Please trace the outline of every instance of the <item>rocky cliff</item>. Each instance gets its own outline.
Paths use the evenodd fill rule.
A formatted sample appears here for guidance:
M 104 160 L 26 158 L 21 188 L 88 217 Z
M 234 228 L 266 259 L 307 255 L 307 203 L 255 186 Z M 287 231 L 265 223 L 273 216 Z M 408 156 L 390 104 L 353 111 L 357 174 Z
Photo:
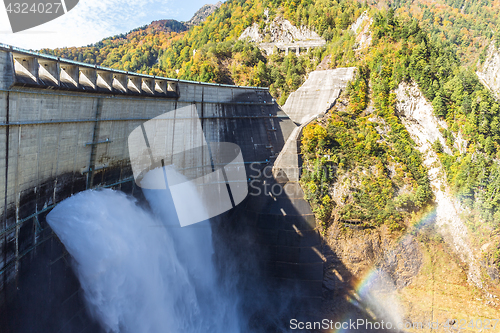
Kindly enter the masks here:
M 486 57 L 484 62 L 476 73 L 483 84 L 487 86 L 496 96 L 498 98 L 500 98 L 500 50 L 495 46 L 495 42 L 493 40 L 487 49 Z
M 193 16 L 189 21 L 185 22 L 183 22 L 186 26 L 191 27 L 189 26 L 199 25 L 210 15 L 222 5 L 222 2 L 218 1 L 215 5 L 211 4 L 207 4 L 201 7 Z
M 427 168 L 431 184 L 435 197 L 435 223 L 440 233 L 468 267 L 468 281 L 480 288 L 482 287 L 481 275 L 477 258 L 469 242 L 470 237 L 466 226 L 461 217 L 462 209 L 458 201 L 454 199 L 446 181 L 444 169 L 441 163 L 432 147 L 432 143 L 438 140 L 446 153 L 451 154 L 450 148 L 446 146 L 445 140 L 438 129 L 447 127 L 445 122 L 437 119 L 434 115 L 432 105 L 424 98 L 416 84 L 401 83 L 396 90 L 397 106 L 402 121 L 424 158 L 424 164 Z
M 356 51 L 360 51 L 364 50 L 370 46 L 372 41 L 372 35 L 370 29 L 372 22 L 373 24 L 373 20 L 368 14 L 365 10 L 351 26 L 350 29 L 356 36 L 356 43 L 355 47 Z
M 280 17 L 278 17 L 267 23 L 264 29 L 260 30 L 259 26 L 256 22 L 242 32 L 240 39 L 244 39 L 248 38 L 253 42 L 260 43 L 264 42 L 277 43 L 289 43 L 301 41 L 313 40 L 324 41 L 317 33 L 304 26 L 300 27 L 296 27 L 289 21 Z
M 260 28 L 259 24 L 254 23 L 249 27 L 244 30 L 239 39 L 247 39 L 252 42 L 255 42 L 261 49 L 265 50 L 268 54 L 272 53 L 274 47 L 281 49 L 285 49 L 288 47 L 301 47 L 306 48 L 322 46 L 326 44 L 326 41 L 315 32 L 304 26 L 298 27 L 294 26 L 291 22 L 281 17 L 277 17 L 271 21 L 268 19 L 265 20 L 265 24 L 263 29 Z M 265 15 L 267 19 L 267 11 Z

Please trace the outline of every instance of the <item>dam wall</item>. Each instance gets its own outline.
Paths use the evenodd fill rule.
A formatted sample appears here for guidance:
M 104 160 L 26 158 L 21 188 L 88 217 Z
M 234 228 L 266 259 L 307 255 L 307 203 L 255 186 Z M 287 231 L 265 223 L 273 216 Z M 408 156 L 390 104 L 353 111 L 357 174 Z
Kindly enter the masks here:
M 314 218 L 299 189 L 289 196 L 283 191 L 277 199 L 264 190 L 275 178 L 262 176 L 266 168 L 270 169 L 296 125 L 280 108 L 265 88 L 243 87 L 185 81 L 113 70 L 0 45 L 0 207 L 0 324 L 8 332 L 97 332 L 98 328 L 86 315 L 79 284 L 71 269 L 71 258 L 45 221 L 45 217 L 55 205 L 74 194 L 87 189 L 108 187 L 141 197 L 141 189 L 135 184 L 129 153 L 128 139 L 131 132 L 155 117 L 167 115 L 172 126 L 173 144 L 187 151 L 197 146 L 196 139 L 185 135 L 199 120 L 206 142 L 233 142 L 240 147 L 248 177 L 248 182 L 261 189 L 258 194 L 249 191 L 249 197 L 232 213 L 224 214 L 217 219 L 238 224 L 245 222 L 244 241 L 251 238 L 260 254 L 264 273 L 279 285 L 287 281 L 304 289 L 302 296 L 318 300 L 321 295 L 322 263 L 318 256 L 319 236 L 314 228 Z
M 297 125 L 289 136 L 273 164 L 272 171 L 275 183 L 270 184 L 272 200 L 260 210 L 258 218 L 258 230 L 270 240 L 271 258 L 276 258 L 270 262 L 285 272 L 293 271 L 301 285 L 300 290 L 307 295 L 316 309 L 320 306 L 323 282 L 323 264 L 325 259 L 322 254 L 323 246 L 321 238 L 317 230 L 315 217 L 299 183 L 302 167 L 301 140 L 304 127 L 327 113 L 335 103 L 341 92 L 354 77 L 355 73 L 355 67 L 330 70 L 319 70 L 311 72 L 303 85 L 296 91 L 291 94 L 285 103 L 284 110 Z M 273 194 L 275 186 L 283 190 Z M 301 234 L 300 238 L 292 237 L 296 233 Z M 307 266 L 306 270 L 297 263 Z

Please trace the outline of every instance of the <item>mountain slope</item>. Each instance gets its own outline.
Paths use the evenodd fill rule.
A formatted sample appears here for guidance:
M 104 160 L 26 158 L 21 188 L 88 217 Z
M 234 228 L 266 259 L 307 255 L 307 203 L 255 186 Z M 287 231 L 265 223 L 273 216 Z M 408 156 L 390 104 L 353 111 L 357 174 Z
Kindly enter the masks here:
M 185 27 L 200 21 L 206 14 L 215 9 L 203 22 L 185 31 L 180 23 L 170 20 L 153 22 L 151 25 L 137 29 L 127 34 L 109 38 L 88 47 L 48 50 L 42 50 L 51 54 L 114 68 L 189 80 L 247 85 L 269 86 L 273 95 L 283 104 L 290 92 L 298 88 L 304 80 L 306 74 L 317 66 L 325 56 L 325 48 L 318 48 L 309 53 L 296 57 L 293 53 L 287 57 L 280 53 L 268 58 L 252 43 L 238 40 L 243 30 L 255 22 L 262 24 L 264 9 L 268 10 L 269 21 L 281 16 L 294 24 L 307 26 L 331 43 L 326 52 L 334 55 L 332 65 L 349 64 L 354 60 L 354 53 L 349 46 L 355 43 L 347 29 L 366 7 L 354 0 L 343 0 L 339 2 L 332 0 L 305 0 L 297 3 L 293 2 L 261 0 L 231 0 L 219 5 L 204 7 L 188 22 L 182 23 Z
M 388 2 L 395 9 L 397 14 L 403 17 L 412 17 L 417 19 L 421 26 L 429 32 L 431 37 L 441 41 L 448 41 L 457 47 L 458 51 L 463 61 L 467 61 L 469 65 L 473 66 L 480 55 L 483 59 L 485 55 L 485 50 L 490 40 L 494 36 L 500 36 L 500 17 L 498 14 L 500 10 L 500 1 L 496 0 L 490 0 L 486 1 L 482 0 L 427 0 L 423 1 L 401 0 L 393 0 Z
M 124 70 L 152 74 L 164 74 L 157 69 L 158 56 L 159 52 L 169 47 L 171 43 L 181 38 L 190 27 L 200 24 L 219 7 L 221 3 L 220 2 L 215 5 L 205 5 L 197 11 L 189 21 L 185 22 L 181 22 L 170 19 L 154 21 L 150 24 L 135 29 L 127 33 L 103 39 L 102 41 L 86 47 L 78 47 L 64 48 L 52 50 L 48 49 L 41 49 L 42 52 L 78 61 Z

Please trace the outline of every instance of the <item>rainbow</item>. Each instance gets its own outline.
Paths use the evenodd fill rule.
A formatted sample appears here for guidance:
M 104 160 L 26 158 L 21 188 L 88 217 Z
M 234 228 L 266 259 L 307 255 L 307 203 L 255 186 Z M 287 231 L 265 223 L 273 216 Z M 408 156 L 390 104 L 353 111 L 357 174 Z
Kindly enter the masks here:
M 353 279 L 351 283 L 352 290 L 350 294 L 351 297 L 347 297 L 347 300 L 352 304 L 359 308 L 366 310 L 364 306 L 361 303 L 369 294 L 371 288 L 380 275 L 379 268 L 373 267 L 365 273 L 361 278 Z M 416 234 L 421 229 L 432 224 L 435 220 L 436 216 L 436 208 L 433 209 L 425 213 L 408 229 L 406 233 L 401 236 L 397 241 L 396 244 L 400 244 L 409 237 Z M 337 328 L 338 329 L 328 330 L 325 332 L 340 333 L 350 332 L 349 329 Z M 339 322 L 348 322 L 350 318 L 349 314 L 345 314 Z M 373 316 L 370 312 L 369 314 Z

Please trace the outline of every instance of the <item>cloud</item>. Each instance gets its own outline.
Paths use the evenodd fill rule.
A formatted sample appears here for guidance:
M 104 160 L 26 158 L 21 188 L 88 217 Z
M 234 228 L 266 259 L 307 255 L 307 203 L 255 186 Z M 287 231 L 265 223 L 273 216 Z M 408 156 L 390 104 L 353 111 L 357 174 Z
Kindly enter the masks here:
M 169 0 L 80 0 L 77 6 L 65 15 L 40 26 L 14 34 L 12 33 L 4 5 L 0 9 L 0 42 L 20 47 L 32 49 L 49 48 L 68 46 L 82 46 L 97 42 L 103 38 L 126 32 L 130 30 L 149 23 L 154 20 L 169 18 L 177 16 L 178 12 L 175 6 L 175 1 Z

